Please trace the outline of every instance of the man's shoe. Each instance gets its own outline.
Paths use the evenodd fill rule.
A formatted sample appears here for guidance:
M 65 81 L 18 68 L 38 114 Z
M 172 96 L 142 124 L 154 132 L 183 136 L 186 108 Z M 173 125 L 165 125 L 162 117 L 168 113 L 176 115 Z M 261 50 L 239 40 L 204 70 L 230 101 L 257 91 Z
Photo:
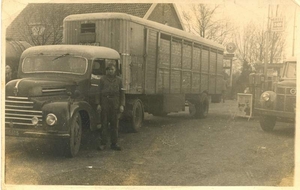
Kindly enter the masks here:
M 96 148 L 101 151 L 105 150 L 106 146 L 107 145 L 100 145 Z
M 121 151 L 122 149 L 119 145 L 115 144 L 112 144 L 111 147 L 112 150 Z

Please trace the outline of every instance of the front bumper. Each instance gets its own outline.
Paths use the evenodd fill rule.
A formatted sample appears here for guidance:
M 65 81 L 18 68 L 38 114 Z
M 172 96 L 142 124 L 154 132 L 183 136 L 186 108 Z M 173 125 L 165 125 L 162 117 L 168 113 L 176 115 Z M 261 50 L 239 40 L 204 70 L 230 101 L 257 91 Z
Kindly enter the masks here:
M 284 118 L 295 119 L 295 113 L 291 112 L 287 112 L 272 110 L 265 109 L 259 108 L 255 108 L 255 114 L 260 115 L 276 116 L 277 117 Z
M 41 131 L 37 131 L 24 129 L 14 128 L 6 127 L 5 130 L 5 135 L 8 136 L 24 137 L 41 138 L 60 138 L 58 139 L 69 138 L 70 136 L 70 134 L 66 132 L 57 132 Z

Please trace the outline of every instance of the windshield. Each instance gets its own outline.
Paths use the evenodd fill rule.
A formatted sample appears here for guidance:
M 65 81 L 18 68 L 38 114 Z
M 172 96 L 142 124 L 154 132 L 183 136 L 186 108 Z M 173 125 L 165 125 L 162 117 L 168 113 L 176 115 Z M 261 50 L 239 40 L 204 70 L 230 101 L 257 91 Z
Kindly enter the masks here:
M 75 57 L 68 54 L 63 54 L 65 55 L 45 56 L 38 56 L 28 57 L 24 58 L 22 65 L 22 71 L 25 73 L 62 73 L 73 74 L 82 75 L 86 72 L 87 68 L 87 61 L 85 58 L 81 57 Z
M 296 72 L 297 74 L 296 67 L 296 63 L 294 62 L 290 62 L 286 64 L 286 67 L 284 75 L 285 78 L 296 78 Z

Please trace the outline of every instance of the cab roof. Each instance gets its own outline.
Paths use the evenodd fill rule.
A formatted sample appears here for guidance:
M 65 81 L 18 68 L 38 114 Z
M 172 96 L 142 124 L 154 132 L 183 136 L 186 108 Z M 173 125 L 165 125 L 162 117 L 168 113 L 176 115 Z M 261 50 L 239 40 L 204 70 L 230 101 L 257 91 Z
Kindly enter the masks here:
M 116 50 L 110 48 L 97 46 L 79 45 L 47 45 L 43 46 L 37 46 L 31 47 L 25 50 L 22 55 L 21 58 L 22 58 L 34 55 L 59 55 L 68 54 L 85 57 L 85 58 L 90 59 L 98 58 L 115 59 L 120 59 L 120 55 L 119 54 Z

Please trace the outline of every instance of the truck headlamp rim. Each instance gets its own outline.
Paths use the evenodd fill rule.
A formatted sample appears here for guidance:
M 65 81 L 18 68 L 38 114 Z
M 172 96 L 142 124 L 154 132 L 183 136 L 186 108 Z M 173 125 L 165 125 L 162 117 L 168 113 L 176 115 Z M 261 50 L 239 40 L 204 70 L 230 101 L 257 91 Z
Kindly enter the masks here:
M 262 99 L 265 101 L 269 101 L 270 99 L 270 94 L 267 92 L 266 92 L 262 94 Z
M 51 113 L 47 115 L 46 119 L 46 123 L 50 126 L 52 126 L 56 124 L 57 122 L 57 118 L 55 114 Z

